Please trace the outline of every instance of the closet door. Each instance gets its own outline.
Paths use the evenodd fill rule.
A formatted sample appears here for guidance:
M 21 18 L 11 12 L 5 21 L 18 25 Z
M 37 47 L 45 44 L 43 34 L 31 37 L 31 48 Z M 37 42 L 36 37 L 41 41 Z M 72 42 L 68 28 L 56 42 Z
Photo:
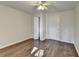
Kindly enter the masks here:
M 40 40 L 42 41 L 46 39 L 46 14 L 42 12 L 40 18 Z
M 34 18 L 34 39 L 38 39 L 40 37 L 41 42 L 42 41 L 45 40 L 46 36 L 46 14 L 45 13 L 41 13 L 39 16 L 35 17 Z
M 40 34 L 39 29 L 39 18 L 38 17 L 34 17 L 34 39 L 39 39 L 39 32 Z

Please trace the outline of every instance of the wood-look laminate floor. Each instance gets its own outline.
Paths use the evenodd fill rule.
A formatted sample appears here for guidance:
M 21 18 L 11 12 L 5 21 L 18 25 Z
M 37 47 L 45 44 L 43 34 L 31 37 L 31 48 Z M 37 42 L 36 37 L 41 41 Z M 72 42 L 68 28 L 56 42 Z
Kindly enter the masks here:
M 49 39 L 50 40 L 46 40 L 42 42 L 40 42 L 41 44 L 40 43 L 40 48 L 44 49 L 45 50 L 44 55 L 44 57 L 77 57 L 78 56 L 74 46 L 75 45 L 63 42 L 53 40 Z M 38 46 L 39 42 L 36 40 L 30 39 L 25 41 L 14 45 L 3 49 L 0 49 L 0 56 L 3 57 L 33 57 L 33 55 L 31 55 L 31 51 L 35 44 L 35 46 Z M 37 43 L 34 43 L 35 42 Z

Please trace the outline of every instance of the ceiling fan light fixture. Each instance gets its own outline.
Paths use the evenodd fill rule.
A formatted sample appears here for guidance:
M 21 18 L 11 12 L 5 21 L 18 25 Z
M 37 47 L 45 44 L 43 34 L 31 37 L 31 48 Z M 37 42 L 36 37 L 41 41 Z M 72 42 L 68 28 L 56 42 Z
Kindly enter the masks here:
M 47 10 L 48 8 L 46 3 L 41 2 L 38 6 L 37 9 L 38 10 Z
M 48 9 L 47 6 L 44 6 L 40 5 L 36 8 L 39 10 L 47 10 Z
M 37 7 L 38 10 L 42 9 L 42 6 L 41 5 Z

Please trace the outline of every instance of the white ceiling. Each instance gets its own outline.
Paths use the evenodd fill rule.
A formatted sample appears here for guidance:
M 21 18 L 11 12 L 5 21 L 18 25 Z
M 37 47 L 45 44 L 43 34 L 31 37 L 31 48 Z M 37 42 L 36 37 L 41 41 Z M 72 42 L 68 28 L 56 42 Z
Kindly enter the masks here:
M 3 5 L 4 5 L 14 8 L 21 10 L 25 12 L 32 13 L 38 12 L 39 11 L 34 8 L 34 4 L 36 4 L 36 1 L 0 1 L 0 4 Z M 48 6 L 48 10 L 46 11 L 52 11 L 53 12 L 58 11 L 62 11 L 70 9 L 73 9 L 76 5 L 78 2 L 79 1 L 49 1 L 47 2 L 51 4 Z

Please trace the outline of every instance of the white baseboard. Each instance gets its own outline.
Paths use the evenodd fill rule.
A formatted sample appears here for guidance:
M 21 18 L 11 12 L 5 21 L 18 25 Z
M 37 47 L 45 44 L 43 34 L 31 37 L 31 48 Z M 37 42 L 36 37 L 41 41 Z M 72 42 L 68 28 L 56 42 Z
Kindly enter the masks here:
M 73 42 L 65 41 L 66 40 L 55 39 L 51 38 L 47 38 L 45 39 L 50 39 L 59 41 L 69 43 L 73 44 Z
M 8 44 L 1 47 L 0 48 L 1 49 L 2 49 L 15 44 L 18 43 L 20 43 L 21 42 L 29 39 L 33 37 L 28 37 L 30 38 L 26 38 L 22 40 L 21 40 Z
M 76 50 L 79 57 L 79 50 L 76 44 L 74 44 Z

